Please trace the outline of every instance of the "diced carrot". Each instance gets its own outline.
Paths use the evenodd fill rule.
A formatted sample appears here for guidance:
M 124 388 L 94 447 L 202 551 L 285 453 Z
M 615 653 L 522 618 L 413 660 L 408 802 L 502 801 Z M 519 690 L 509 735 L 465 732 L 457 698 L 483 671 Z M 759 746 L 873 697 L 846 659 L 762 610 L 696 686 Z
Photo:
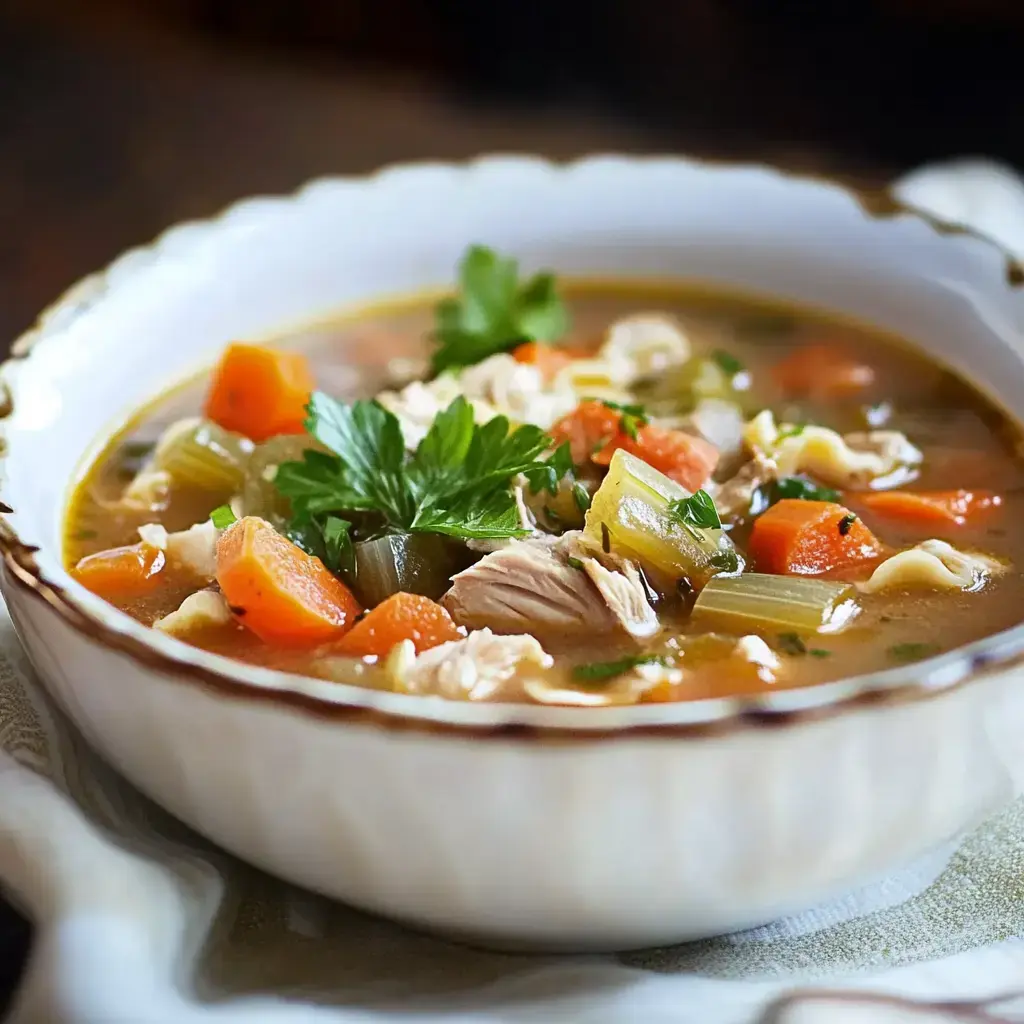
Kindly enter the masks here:
M 707 482 L 717 465 L 719 457 L 718 449 L 707 441 L 681 431 L 650 424 L 638 428 L 636 438 L 620 432 L 592 457 L 598 465 L 608 465 L 615 450 L 621 448 L 636 456 L 692 492 L 698 490 Z
M 299 434 L 304 431 L 305 407 L 315 383 L 307 359 L 299 353 L 284 352 L 263 346 L 235 343 L 226 348 L 214 372 L 205 407 L 205 415 L 225 429 L 239 433 L 255 441 L 262 441 L 280 434 Z
M 230 526 L 220 537 L 217 546 L 217 579 L 226 600 L 239 621 L 267 643 L 292 647 L 311 647 L 338 639 L 350 628 L 361 608 L 349 589 L 329 572 L 320 560 L 306 553 L 280 534 L 266 521 L 256 517 L 245 517 Z
M 858 502 L 875 513 L 922 524 L 941 524 L 964 525 L 972 515 L 989 510 L 1002 504 L 1002 497 L 990 491 L 954 490 L 950 491 L 882 491 L 858 495 Z
M 622 412 L 597 401 L 585 401 L 555 424 L 550 432 L 556 443 L 569 442 L 574 462 L 579 465 L 590 461 L 607 467 L 615 450 L 622 448 L 651 465 L 689 490 L 694 491 L 702 487 L 716 467 L 719 456 L 718 450 L 707 441 L 684 432 L 649 424 L 637 428 L 635 439 L 622 429 Z
M 621 413 L 599 401 L 583 401 L 572 412 L 562 417 L 549 432 L 557 445 L 569 441 L 574 464 L 581 465 L 587 463 L 595 453 L 621 432 Z
M 565 367 L 575 359 L 584 358 L 589 354 L 585 350 L 548 345 L 540 342 L 533 341 L 520 344 L 512 352 L 513 357 L 520 363 L 537 366 L 545 380 L 551 380 Z
M 161 549 L 149 544 L 141 543 L 98 552 L 82 558 L 72 570 L 72 576 L 93 593 L 105 598 L 141 596 L 154 590 L 160 582 L 160 573 L 165 565 L 165 554 Z
M 400 592 L 388 598 L 374 608 L 345 635 L 336 649 L 340 653 L 355 657 L 376 656 L 385 657 L 397 643 L 410 639 L 418 653 L 446 642 L 461 639 L 464 635 L 455 624 L 447 611 L 439 604 L 423 596 Z
M 777 384 L 787 396 L 825 400 L 849 397 L 873 385 L 875 378 L 875 369 L 834 345 L 822 343 L 797 349 L 773 368 L 773 375 Z
M 758 571 L 779 574 L 818 574 L 878 557 L 883 547 L 860 519 L 843 506 L 830 502 L 784 499 L 774 505 L 756 519 L 750 536 L 749 553 Z

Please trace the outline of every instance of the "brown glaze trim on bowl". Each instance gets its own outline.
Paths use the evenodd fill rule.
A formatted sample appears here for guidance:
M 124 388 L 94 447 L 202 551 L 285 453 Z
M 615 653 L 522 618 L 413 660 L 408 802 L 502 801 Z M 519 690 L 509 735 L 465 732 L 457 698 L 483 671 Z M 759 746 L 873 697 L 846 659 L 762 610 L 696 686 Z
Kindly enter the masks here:
M 49 606 L 70 626 L 90 639 L 168 677 L 209 689 L 218 695 L 248 701 L 261 700 L 326 719 L 397 730 L 477 738 L 490 737 L 532 741 L 589 742 L 621 737 L 693 738 L 718 736 L 740 729 L 781 727 L 822 719 L 857 709 L 904 704 L 943 694 L 996 672 L 1024 665 L 1024 641 L 1005 651 L 980 651 L 963 657 L 963 665 L 942 685 L 927 683 L 926 678 L 885 685 L 872 685 L 867 676 L 861 689 L 822 705 L 801 709 L 773 708 L 754 698 L 735 697 L 727 702 L 728 712 L 712 720 L 578 728 L 522 722 L 469 723 L 446 721 L 326 699 L 286 689 L 265 688 L 212 668 L 183 662 L 130 635 L 122 633 L 84 611 L 59 584 L 46 578 L 35 556 L 38 549 L 24 544 L 4 517 L 14 511 L 0 501 L 0 556 L 12 582 Z M 977 231 L 930 216 L 903 204 L 886 192 L 858 190 L 824 177 L 776 171 L 789 178 L 835 187 L 856 201 L 869 216 L 884 218 L 899 215 L 914 217 L 944 235 L 962 235 L 992 245 L 1005 259 L 1007 284 L 1013 288 L 1024 284 L 1024 265 L 997 241 Z M 56 315 L 66 324 L 100 301 L 108 288 L 108 275 L 116 263 L 81 280 L 42 313 L 34 326 L 14 343 L 10 358 L 0 365 L 0 375 L 9 364 L 30 358 L 36 344 L 45 338 Z M 13 413 L 13 399 L 5 381 L 0 396 L 0 420 Z M 148 246 L 131 252 L 158 255 L 163 235 Z M 698 159 L 685 162 L 727 167 L 742 166 L 724 161 Z M 203 224 L 209 228 L 238 208 L 234 205 Z M 442 165 L 454 169 L 473 169 L 474 162 Z M 386 174 L 387 168 L 363 179 L 370 180 Z M 646 163 L 644 158 L 629 158 L 629 162 Z M 652 163 L 666 158 L 646 158 Z

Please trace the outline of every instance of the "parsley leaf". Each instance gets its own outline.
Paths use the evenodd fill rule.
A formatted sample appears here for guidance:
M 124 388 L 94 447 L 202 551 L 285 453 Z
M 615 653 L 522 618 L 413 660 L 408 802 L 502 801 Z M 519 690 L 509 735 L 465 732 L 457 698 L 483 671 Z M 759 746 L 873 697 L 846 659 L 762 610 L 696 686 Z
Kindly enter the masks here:
M 778 444 L 787 439 L 799 436 L 803 434 L 806 428 L 806 424 L 799 423 L 784 427 L 778 431 L 775 441 Z
M 841 496 L 838 491 L 818 485 L 808 478 L 800 475 L 780 478 L 775 484 L 772 504 L 779 500 L 786 499 L 838 502 Z
M 939 653 L 941 649 L 937 644 L 919 642 L 904 642 L 890 647 L 887 652 L 893 659 L 906 662 L 918 661 L 932 656 Z
M 649 664 L 667 664 L 666 658 L 660 655 L 652 654 L 644 654 L 633 656 L 627 656 L 614 661 L 583 664 L 574 667 L 572 673 L 573 679 L 579 682 L 599 683 L 608 681 L 640 665 Z
M 720 529 L 722 524 L 713 499 L 705 490 L 701 489 L 691 496 L 674 501 L 669 504 L 667 510 L 670 516 L 684 525 L 701 529 Z
M 586 487 L 581 482 L 575 482 L 572 486 L 572 495 L 576 506 L 579 512 L 584 515 L 588 512 L 592 502 L 592 498 Z
M 721 368 L 723 372 L 730 376 L 734 376 L 742 372 L 744 369 L 743 363 L 730 353 L 721 349 L 717 349 L 711 353 L 711 359 Z
M 475 364 L 492 355 L 510 349 L 524 340 L 554 341 L 568 329 L 568 314 L 556 290 L 554 278 L 550 273 L 539 273 L 521 285 L 518 276 L 518 263 L 513 259 L 500 256 L 491 249 L 476 245 L 466 251 L 459 268 L 459 292 L 457 296 L 443 300 L 437 306 L 434 339 L 437 346 L 431 359 L 434 373 Z
M 537 459 L 551 444 L 551 438 L 537 426 L 526 425 L 510 431 L 508 419 L 498 416 L 481 426 L 475 424 L 471 405 L 460 395 L 436 419 L 412 456 L 406 452 L 397 418 L 374 401 L 359 400 L 348 406 L 317 391 L 308 405 L 307 431 L 335 454 L 307 449 L 300 460 L 280 464 L 273 483 L 290 502 L 293 514 L 287 532 L 299 546 L 320 556 L 332 570 L 352 565 L 352 512 L 367 522 L 370 534 L 385 532 L 435 533 L 454 537 L 490 539 L 523 535 L 524 531 L 509 482 L 520 473 L 546 472 L 547 465 Z
M 560 482 L 566 478 L 573 479 L 574 469 L 570 444 L 566 440 L 549 457 L 534 468 L 524 472 L 531 490 L 535 494 L 540 494 L 545 490 L 554 497 L 558 493 Z
M 621 431 L 627 435 L 631 440 L 637 440 L 638 429 L 648 424 L 649 420 L 644 407 L 638 404 L 624 404 L 602 399 L 601 403 L 607 408 L 622 413 L 619 426 Z M 594 399 L 584 399 L 584 401 L 594 401 Z
M 786 632 L 778 635 L 777 637 L 779 649 L 783 652 L 790 655 L 801 656 L 807 654 L 807 649 L 806 645 L 800 636 L 794 632 Z
M 213 524 L 218 530 L 225 529 L 234 523 L 237 518 L 229 505 L 223 505 L 214 509 L 211 513 L 209 517 Z

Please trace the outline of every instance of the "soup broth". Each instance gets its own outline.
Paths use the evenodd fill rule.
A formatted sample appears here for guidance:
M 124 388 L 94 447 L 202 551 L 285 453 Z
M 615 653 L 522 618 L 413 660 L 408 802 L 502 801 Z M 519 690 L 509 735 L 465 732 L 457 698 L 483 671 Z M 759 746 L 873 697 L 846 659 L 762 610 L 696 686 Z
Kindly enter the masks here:
M 228 415 L 215 438 L 201 436 L 226 371 L 178 388 L 139 414 L 89 467 L 69 503 L 66 563 L 82 582 L 133 617 L 204 649 L 251 663 L 329 679 L 445 697 L 596 705 L 690 699 L 806 686 L 917 661 L 1016 625 L 1024 595 L 1024 542 L 1012 526 L 1024 511 L 1024 486 L 1017 428 L 973 388 L 896 337 L 809 310 L 696 288 L 593 283 L 561 288 L 571 325 L 554 340 L 501 346 L 473 365 L 434 374 L 423 359 L 443 318 L 431 299 L 374 308 L 268 341 L 266 351 L 304 353 L 319 391 L 348 410 L 356 399 L 380 395 L 410 453 L 461 393 L 470 400 L 478 431 L 498 413 L 545 433 L 538 465 L 566 441 L 573 465 L 546 489 L 535 470 L 505 474 L 496 496 L 443 494 L 421 521 L 443 514 L 455 533 L 405 531 L 368 502 L 347 497 L 352 453 L 331 446 L 331 426 L 304 437 L 292 422 L 281 436 L 250 436 Z M 296 539 L 316 560 L 314 604 L 270 573 L 272 607 L 260 574 Z M 162 469 L 169 433 L 199 429 L 198 446 L 229 446 L 229 472 L 192 472 L 187 458 Z M 519 517 L 511 537 L 459 536 L 467 519 L 490 501 Z M 287 389 L 273 391 L 286 370 L 260 363 L 237 380 L 259 380 L 268 417 Z M 402 556 L 430 563 L 414 571 L 390 561 L 394 536 L 415 537 Z M 322 466 L 300 461 L 288 488 L 279 467 L 319 448 Z M 296 527 L 300 486 L 321 503 Z M 456 475 L 473 460 L 464 445 L 446 473 Z M 634 531 L 637 509 L 649 517 L 650 543 Z M 332 531 L 345 529 L 351 539 L 338 554 Z M 392 594 L 417 591 L 419 602 L 395 602 Z

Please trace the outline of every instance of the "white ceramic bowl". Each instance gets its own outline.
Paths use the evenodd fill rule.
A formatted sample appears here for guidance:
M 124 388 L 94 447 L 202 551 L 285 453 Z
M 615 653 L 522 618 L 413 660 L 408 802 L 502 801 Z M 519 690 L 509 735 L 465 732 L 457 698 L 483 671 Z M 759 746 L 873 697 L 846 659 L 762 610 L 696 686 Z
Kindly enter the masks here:
M 891 869 L 979 821 L 1011 796 L 1024 759 L 1024 633 L 1020 628 L 931 662 L 866 678 L 752 699 L 592 710 L 453 703 L 374 692 L 244 667 L 150 632 L 74 584 L 60 565 L 61 522 L 69 491 L 95 441 L 138 405 L 206 362 L 230 339 L 267 333 L 373 297 L 447 283 L 466 243 L 480 240 L 566 274 L 703 278 L 845 311 L 909 336 L 977 382 L 1013 413 L 1024 417 L 1023 295 L 1019 270 L 997 246 L 892 209 L 878 216 L 841 188 L 752 167 L 721 168 L 671 159 L 598 158 L 563 167 L 525 158 L 394 168 L 367 179 L 318 181 L 293 198 L 246 201 L 213 222 L 180 227 L 77 286 L 45 314 L 0 373 L 12 401 L 3 425 L 4 592 L 25 645 L 50 690 L 97 748 L 146 793 L 216 842 L 269 871 L 374 912 L 477 941 L 554 948 L 623 948 L 675 941 L 748 926 L 807 905 Z

